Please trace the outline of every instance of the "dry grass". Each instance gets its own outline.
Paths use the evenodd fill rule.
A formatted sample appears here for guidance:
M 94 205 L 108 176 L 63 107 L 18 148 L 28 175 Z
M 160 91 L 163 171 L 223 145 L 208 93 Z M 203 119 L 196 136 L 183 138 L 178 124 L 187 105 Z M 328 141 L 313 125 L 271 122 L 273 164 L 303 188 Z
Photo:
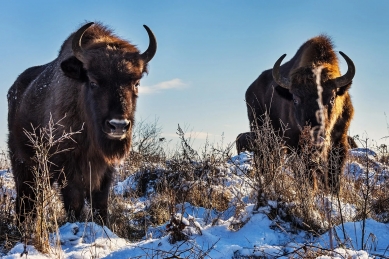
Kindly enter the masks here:
M 14 212 L 15 201 L 14 196 L 14 190 L 12 190 L 10 184 L 6 182 L 6 178 L 0 175 L 0 253 L 7 251 L 13 247 L 18 240 L 20 240 L 20 235 L 15 223 L 16 223 Z M 9 161 L 8 156 L 3 150 L 0 154 L 0 169 L 5 173 L 9 173 L 9 169 L 10 165 Z
M 312 145 L 302 142 L 302 148 L 299 152 L 286 149 L 282 138 L 283 132 L 274 132 L 270 125 L 270 119 L 263 115 L 264 126 L 256 128 L 256 138 L 251 145 L 255 153 L 253 170 L 236 172 L 253 189 L 247 201 L 255 203 L 255 210 L 267 207 L 267 216 L 275 222 L 274 226 L 284 231 L 307 230 L 314 235 L 320 234 L 337 224 L 355 220 L 365 220 L 370 217 L 382 222 L 389 222 L 389 185 L 387 169 L 388 153 L 382 153 L 374 158 L 367 155 L 349 156 L 344 176 L 342 175 L 339 195 L 333 195 L 323 187 L 323 176 L 312 170 L 312 164 L 318 167 L 323 166 L 320 161 L 312 160 Z M 116 182 L 130 178 L 134 186 L 120 195 L 111 190 L 109 206 L 109 227 L 116 234 L 131 241 L 137 241 L 148 235 L 148 230 L 165 224 L 172 224 L 172 217 L 178 212 L 185 213 L 183 204 L 187 203 L 215 212 L 217 216 L 209 221 L 215 225 L 224 211 L 234 209 L 235 220 L 231 221 L 231 229 L 237 231 L 250 219 L 245 209 L 244 194 L 226 189 L 226 161 L 231 158 L 230 149 L 208 144 L 199 152 L 193 149 L 180 126 L 177 131 L 180 138 L 180 146 L 173 151 L 167 151 L 167 141 L 161 137 L 161 131 L 156 122 L 149 124 L 143 122 L 134 133 L 134 146 L 130 155 L 118 170 Z M 48 234 L 58 231 L 58 227 L 64 219 L 58 215 L 64 213 L 56 206 L 55 193 L 47 182 L 50 177 L 48 167 L 50 155 L 41 156 L 42 152 L 47 155 L 46 137 L 42 138 L 41 134 L 48 134 L 44 130 L 30 133 L 31 141 L 38 151 L 37 157 L 46 159 L 37 159 L 36 179 L 44 179 L 34 184 L 37 196 L 37 218 L 30 217 L 26 222 L 30 228 L 18 229 L 15 221 L 13 196 L 5 191 L 5 184 L 0 176 L 0 237 L 1 247 L 5 251 L 12 247 L 15 241 L 25 237 L 24 242 L 30 242 L 30 237 L 34 235 L 33 243 L 43 252 L 49 251 Z M 294 258 L 314 258 L 320 255 L 329 255 L 330 251 L 306 246 L 298 249 L 289 255 Z M 173 241 L 186 240 L 184 228 L 178 221 L 176 231 L 161 231 L 161 235 L 170 235 Z M 341 209 L 347 204 L 355 204 L 357 213 L 351 216 Z M 144 208 L 136 208 L 133 203 L 141 197 L 145 197 L 149 201 Z M 0 165 L 4 168 L 10 168 L 4 153 L 0 157 Z M 147 251 L 151 254 L 163 254 L 173 256 L 176 251 Z M 195 250 L 193 254 L 206 254 L 210 251 Z M 360 175 L 359 167 L 370 172 Z M 90 213 L 86 213 L 85 220 L 90 220 Z M 334 214 L 329 212 L 334 210 L 339 213 Z M 375 150 L 384 150 L 381 146 Z
M 359 156 L 349 156 L 346 165 L 346 173 L 340 177 L 341 186 L 339 194 L 326 189 L 326 173 L 329 167 L 339 168 L 339 162 L 338 151 L 328 158 L 329 166 L 323 161 L 317 159 L 318 155 L 311 156 L 316 152 L 315 147 L 311 145 L 309 128 L 305 126 L 300 141 L 300 147 L 299 151 L 287 149 L 287 153 L 282 137 L 287 129 L 275 133 L 271 126 L 271 121 L 265 113 L 260 119 L 262 125 L 256 127 L 255 138 L 250 145 L 255 155 L 255 171 L 245 175 L 253 179 L 256 201 L 256 209 L 265 206 L 270 206 L 269 217 L 278 222 L 292 222 L 295 227 L 310 231 L 314 234 L 319 234 L 330 229 L 333 225 L 341 224 L 347 221 L 365 220 L 371 218 L 383 222 L 387 222 L 389 213 L 388 176 L 387 164 L 378 162 L 379 157 L 372 158 L 363 153 Z M 356 204 L 356 216 L 350 216 L 343 208 L 347 204 Z M 358 175 L 364 170 L 363 174 L 357 176 L 351 172 L 347 173 L 347 170 L 352 171 L 358 169 Z M 382 146 L 377 148 L 364 146 L 368 148 L 382 151 Z M 386 153 L 381 156 L 381 161 L 385 163 Z M 332 214 L 331 211 L 338 211 Z M 365 149 L 367 153 L 369 149 Z

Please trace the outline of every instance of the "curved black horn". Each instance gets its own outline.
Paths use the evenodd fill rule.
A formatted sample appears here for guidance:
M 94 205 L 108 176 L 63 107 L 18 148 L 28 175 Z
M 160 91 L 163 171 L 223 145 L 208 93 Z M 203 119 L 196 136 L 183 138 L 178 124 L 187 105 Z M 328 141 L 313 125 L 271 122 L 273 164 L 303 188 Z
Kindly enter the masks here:
M 90 22 L 81 27 L 78 31 L 74 33 L 72 44 L 72 48 L 74 56 L 81 61 L 83 60 L 83 54 L 82 56 L 83 50 L 81 46 L 81 41 L 82 37 L 85 32 L 90 26 L 94 24 L 94 22 Z
M 149 37 L 149 44 L 148 48 L 145 52 L 141 54 L 141 58 L 147 63 L 153 58 L 156 52 L 157 48 L 157 42 L 155 37 L 153 33 L 148 26 L 144 25 L 143 25 L 147 32 Z
M 290 80 L 287 78 L 281 76 L 280 71 L 280 65 L 283 59 L 285 58 L 286 54 L 285 54 L 281 56 L 275 63 L 272 70 L 272 75 L 275 82 L 282 87 L 288 89 L 290 89 Z
M 348 68 L 347 73 L 342 76 L 335 79 L 335 84 L 336 82 L 337 87 L 341 87 L 346 85 L 350 83 L 355 75 L 355 66 L 352 60 L 345 54 L 341 51 L 339 51 L 339 52 L 347 62 Z

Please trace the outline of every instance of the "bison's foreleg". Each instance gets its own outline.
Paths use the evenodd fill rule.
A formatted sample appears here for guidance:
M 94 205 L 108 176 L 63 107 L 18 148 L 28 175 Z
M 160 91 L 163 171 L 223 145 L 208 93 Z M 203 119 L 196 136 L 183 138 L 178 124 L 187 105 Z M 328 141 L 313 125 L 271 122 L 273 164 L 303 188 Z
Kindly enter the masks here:
M 97 212 L 99 218 L 98 219 L 101 223 L 107 225 L 108 220 L 107 215 L 108 217 L 108 200 L 109 192 L 112 180 L 113 169 L 107 169 L 101 184 L 100 189 L 92 192 L 92 201 L 91 199 L 92 209 L 96 212 Z
M 66 186 L 61 190 L 62 195 L 65 209 L 67 213 L 68 218 L 71 219 L 75 220 L 79 220 L 85 200 L 85 195 L 83 189 L 83 185 L 82 181 L 77 179 L 73 179 L 68 181 Z
M 340 143 L 332 146 L 329 157 L 328 162 L 328 186 L 333 194 L 338 194 L 340 190 L 340 180 L 343 168 L 346 161 L 346 157 L 347 147 L 343 142 Z

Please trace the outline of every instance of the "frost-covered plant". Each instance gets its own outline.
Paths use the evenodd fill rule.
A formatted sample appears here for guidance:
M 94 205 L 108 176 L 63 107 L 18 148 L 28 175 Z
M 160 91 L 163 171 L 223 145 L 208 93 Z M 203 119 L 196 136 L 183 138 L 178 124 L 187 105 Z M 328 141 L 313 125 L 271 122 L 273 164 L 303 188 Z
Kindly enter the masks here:
M 60 121 L 55 122 L 50 118 L 48 125 L 44 127 L 34 128 L 33 126 L 31 131 L 23 130 L 29 141 L 29 145 L 34 149 L 34 157 L 31 157 L 35 163 L 33 167 L 34 181 L 30 184 L 34 193 L 34 200 L 31 202 L 35 205 L 33 209 L 22 224 L 25 237 L 30 233 L 33 237 L 35 247 L 40 251 L 46 253 L 50 251 L 49 233 L 58 231 L 58 224 L 59 220 L 64 220 L 62 206 L 58 206 L 60 199 L 58 194 L 59 188 L 66 186 L 66 179 L 52 186 L 53 178 L 52 180 L 51 169 L 52 164 L 51 159 L 54 155 L 68 151 L 68 149 L 61 148 L 60 145 L 64 140 L 72 139 L 72 135 L 80 133 L 80 131 L 72 132 L 63 132 L 58 134 L 62 129 Z

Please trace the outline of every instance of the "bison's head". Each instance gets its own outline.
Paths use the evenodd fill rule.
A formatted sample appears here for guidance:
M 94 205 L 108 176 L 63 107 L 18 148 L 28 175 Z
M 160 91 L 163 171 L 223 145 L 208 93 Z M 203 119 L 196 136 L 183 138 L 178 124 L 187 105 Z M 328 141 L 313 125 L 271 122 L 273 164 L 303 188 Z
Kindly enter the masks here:
M 135 46 L 112 35 L 110 31 L 104 27 L 98 24 L 90 27 L 93 23 L 88 23 L 73 34 L 72 46 L 73 56 L 62 62 L 61 67 L 65 75 L 81 82 L 80 87 L 80 96 L 79 100 L 85 108 L 85 116 L 86 126 L 89 127 L 88 133 L 92 131 L 100 145 L 102 149 L 106 148 L 106 151 L 116 153 L 115 149 L 128 149 L 122 146 L 124 145 L 128 146 L 131 141 L 131 136 L 139 84 L 144 73 L 147 73 L 147 64 L 153 57 L 156 52 L 157 45 L 155 37 L 150 29 L 144 25 L 149 35 L 149 47 L 142 55 Z
M 355 74 L 355 67 L 351 59 L 341 51 L 340 53 L 348 63 L 348 70 L 345 75 L 338 77 L 333 75 L 339 73 L 337 67 L 335 68 L 330 64 L 317 65 L 313 64 L 298 68 L 291 72 L 288 78 L 280 76 L 280 64 L 286 55 L 281 56 L 275 64 L 272 71 L 274 80 L 278 85 L 282 87 L 280 92 L 285 92 L 280 95 L 292 102 L 293 102 L 294 116 L 301 129 L 305 126 L 310 126 L 314 143 L 318 145 L 323 145 L 327 130 L 334 126 L 335 119 L 340 116 L 344 105 L 342 96 L 347 92 L 351 85 L 352 80 Z

